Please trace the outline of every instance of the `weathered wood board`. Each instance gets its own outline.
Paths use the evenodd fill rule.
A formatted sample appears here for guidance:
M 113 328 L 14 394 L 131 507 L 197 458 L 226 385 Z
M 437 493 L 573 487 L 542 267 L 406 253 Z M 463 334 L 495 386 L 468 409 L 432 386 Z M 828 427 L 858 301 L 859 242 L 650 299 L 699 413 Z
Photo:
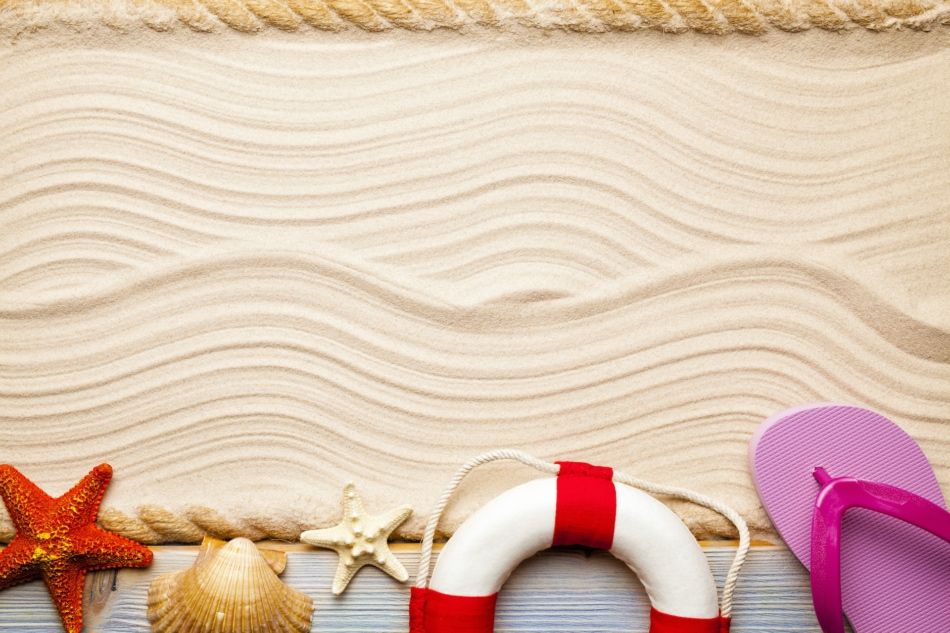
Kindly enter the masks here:
M 588 552 L 574 548 L 548 550 L 521 564 L 500 594 L 496 619 L 496 633 L 635 633 L 647 631 L 649 606 L 641 584 L 625 565 L 605 552 Z M 361 570 L 341 598 L 332 596 L 330 587 L 337 560 L 335 552 L 288 545 L 288 565 L 281 577 L 292 586 L 315 597 L 314 633 L 406 633 L 409 584 L 399 584 L 373 567 Z M 820 633 L 813 614 L 807 573 L 786 548 L 773 546 L 753 546 L 737 587 L 733 633 Z M 155 547 L 155 561 L 149 569 L 96 572 L 87 579 L 87 632 L 120 633 L 147 633 L 146 598 L 149 583 L 156 575 L 185 568 L 193 563 L 197 547 Z M 38 581 L 0 591 L 0 630 L 56 633 L 63 630 L 43 584 Z M 704 549 L 720 588 L 736 548 L 706 545 Z M 393 550 L 414 577 L 418 556 L 418 545 L 393 545 Z

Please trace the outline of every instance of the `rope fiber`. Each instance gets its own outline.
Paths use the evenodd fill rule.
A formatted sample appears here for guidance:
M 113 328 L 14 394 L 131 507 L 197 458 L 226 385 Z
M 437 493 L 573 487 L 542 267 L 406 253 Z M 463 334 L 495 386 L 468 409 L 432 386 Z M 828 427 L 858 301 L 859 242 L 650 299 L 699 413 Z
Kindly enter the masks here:
M 903 28 L 928 31 L 940 25 L 950 25 L 950 0 L 124 0 L 130 11 L 137 11 L 146 25 L 164 31 L 169 25 L 154 16 L 161 12 L 173 12 L 181 22 L 198 31 L 210 31 L 221 23 L 240 32 L 255 32 L 267 27 L 294 31 L 306 25 L 321 30 L 335 31 L 354 26 L 369 31 L 382 31 L 396 28 L 409 30 L 458 29 L 466 26 L 519 27 L 595 32 L 651 29 L 676 33 L 691 31 L 717 35 L 732 33 L 761 34 L 773 29 L 795 32 L 818 28 L 835 31 L 857 28 L 876 30 Z M 61 7 L 63 0 L 0 0 L 0 26 L 6 13 Z M 102 13 L 103 0 L 79 0 L 71 4 L 89 8 L 90 14 Z

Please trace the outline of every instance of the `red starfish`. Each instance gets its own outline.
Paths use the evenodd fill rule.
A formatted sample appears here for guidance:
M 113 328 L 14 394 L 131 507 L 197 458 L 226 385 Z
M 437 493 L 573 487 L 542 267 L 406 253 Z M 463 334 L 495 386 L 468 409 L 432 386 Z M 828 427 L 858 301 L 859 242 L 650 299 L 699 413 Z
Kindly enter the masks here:
M 146 547 L 95 526 L 100 503 L 113 473 L 109 464 L 100 464 L 63 496 L 53 499 L 11 466 L 0 464 L 0 493 L 16 529 L 16 537 L 0 554 L 0 589 L 41 577 L 47 586 L 67 633 L 79 633 L 82 628 L 82 601 L 84 578 L 88 570 L 124 567 L 145 567 L 152 561 L 152 552 Z

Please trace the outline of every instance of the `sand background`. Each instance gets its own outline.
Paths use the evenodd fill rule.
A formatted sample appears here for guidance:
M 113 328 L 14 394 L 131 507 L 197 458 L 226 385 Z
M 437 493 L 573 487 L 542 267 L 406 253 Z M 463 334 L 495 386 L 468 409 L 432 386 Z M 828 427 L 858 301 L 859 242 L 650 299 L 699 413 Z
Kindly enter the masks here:
M 372 34 L 191 32 L 55 24 L 0 41 L 0 462 L 12 463 L 50 493 L 61 494 L 97 463 L 110 462 L 116 473 L 103 505 L 133 516 L 161 509 L 186 520 L 212 511 L 238 533 L 285 538 L 338 521 L 343 484 L 355 480 L 371 512 L 410 502 L 417 511 L 398 536 L 418 539 L 430 508 L 458 465 L 486 449 L 519 448 L 541 458 L 589 461 L 715 496 L 739 509 L 758 536 L 775 540 L 745 465 L 748 439 L 759 422 L 783 408 L 813 401 L 842 401 L 872 408 L 892 418 L 918 440 L 950 493 L 950 39 L 947 32 L 769 34 L 764 37 L 633 34 L 578 35 L 531 30 Z M 520 466 L 491 465 L 463 484 L 443 523 L 449 533 L 482 502 L 535 474 Z M 697 536 L 730 536 L 727 522 L 697 508 L 675 505 Z M 0 534 L 13 536 L 7 517 L 0 512 Z M 169 540 L 154 521 L 148 539 Z

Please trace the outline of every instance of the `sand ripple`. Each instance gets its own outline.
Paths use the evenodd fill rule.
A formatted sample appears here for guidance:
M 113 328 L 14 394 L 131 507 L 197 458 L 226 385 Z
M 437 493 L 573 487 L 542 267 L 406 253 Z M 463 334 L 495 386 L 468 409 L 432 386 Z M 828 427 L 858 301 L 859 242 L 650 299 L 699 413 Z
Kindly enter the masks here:
M 769 530 L 746 471 L 745 445 L 758 422 L 785 406 L 824 400 L 853 402 L 891 416 L 918 439 L 950 489 L 950 180 L 950 52 L 903 45 L 885 56 L 852 35 L 834 55 L 789 54 L 782 40 L 678 43 L 605 37 L 596 48 L 565 36 L 556 45 L 496 43 L 476 38 L 241 39 L 226 34 L 212 48 L 187 38 L 125 47 L 77 42 L 68 55 L 51 55 L 40 42 L 0 49 L 0 455 L 53 492 L 64 490 L 96 463 L 109 460 L 117 474 L 105 504 L 131 511 L 142 502 L 176 510 L 195 504 L 212 507 L 239 524 L 269 512 L 316 527 L 334 522 L 343 483 L 355 479 L 371 508 L 410 501 L 418 511 L 402 534 L 418 535 L 428 509 L 457 464 L 483 450 L 512 446 L 545 458 L 583 459 L 712 494 L 737 506 L 761 533 Z M 448 518 L 449 529 L 480 502 L 531 473 L 494 466 L 467 487 Z M 697 532 L 723 532 L 725 525 L 680 507 Z

